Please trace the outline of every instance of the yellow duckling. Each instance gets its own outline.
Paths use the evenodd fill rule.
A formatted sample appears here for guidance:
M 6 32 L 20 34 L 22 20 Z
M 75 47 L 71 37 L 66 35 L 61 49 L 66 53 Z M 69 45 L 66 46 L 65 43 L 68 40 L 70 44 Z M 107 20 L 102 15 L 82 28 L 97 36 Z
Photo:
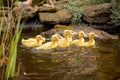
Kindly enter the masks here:
M 95 37 L 99 36 L 94 33 L 95 32 L 90 32 L 92 33 L 89 33 L 89 41 L 84 43 L 83 47 L 84 46 L 88 47 L 86 46 L 91 47 L 89 46 L 95 47 L 95 42 L 94 37 L 97 36 Z
M 78 46 L 83 46 L 84 42 L 85 41 L 83 37 L 85 36 L 86 38 L 87 36 L 83 31 L 79 31 L 78 33 L 79 39 L 74 40 L 70 43 L 73 44 L 74 44 Z
M 34 38 L 30 38 L 26 40 L 25 39 L 21 39 L 23 40 L 21 41 L 23 45 L 25 45 L 27 47 L 34 47 L 42 45 L 43 42 L 45 42 L 45 38 L 40 35 L 36 35 L 36 37 Z
M 37 50 L 41 49 L 46 50 L 54 48 L 58 46 L 58 44 L 59 40 L 60 40 L 58 36 L 54 35 L 51 37 L 51 41 L 44 44 L 36 48 Z
M 77 33 L 71 30 L 64 30 L 63 35 L 64 35 L 64 39 L 63 37 L 59 42 L 58 46 L 63 47 L 68 47 L 69 46 L 71 41 L 72 41 L 73 34 L 75 34 Z

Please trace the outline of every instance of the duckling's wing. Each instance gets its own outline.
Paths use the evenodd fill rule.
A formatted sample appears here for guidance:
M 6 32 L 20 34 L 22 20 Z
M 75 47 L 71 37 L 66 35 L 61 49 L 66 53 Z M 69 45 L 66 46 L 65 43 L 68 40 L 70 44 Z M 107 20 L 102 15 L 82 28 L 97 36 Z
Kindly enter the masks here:
M 79 41 L 78 40 L 74 40 L 69 43 L 71 44 L 78 44 Z
M 68 47 L 70 43 L 71 42 L 68 42 L 64 39 L 62 39 L 58 44 L 58 46 L 63 47 Z
M 25 46 L 30 47 L 34 47 L 38 45 L 39 45 L 37 41 L 34 39 L 26 41 L 24 41 L 22 39 L 22 44 Z
M 39 50 L 40 49 L 46 49 L 50 46 L 51 42 L 48 42 L 38 47 L 35 48 Z
M 35 43 L 36 41 L 36 39 L 31 39 L 33 38 L 25 40 L 23 41 L 26 43 Z

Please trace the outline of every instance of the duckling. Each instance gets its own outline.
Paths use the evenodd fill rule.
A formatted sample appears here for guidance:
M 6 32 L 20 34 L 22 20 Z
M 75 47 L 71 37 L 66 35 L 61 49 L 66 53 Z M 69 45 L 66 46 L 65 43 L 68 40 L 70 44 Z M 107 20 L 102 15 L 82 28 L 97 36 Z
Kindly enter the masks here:
M 64 38 L 63 38 L 59 41 L 58 46 L 63 47 L 68 47 L 69 46 L 71 41 L 72 41 L 73 34 L 75 34 L 77 33 L 71 30 L 64 30 L 63 34 L 64 36 Z
M 83 31 L 79 31 L 78 33 L 79 39 L 74 40 L 70 43 L 73 44 L 74 44 L 78 46 L 83 46 L 84 42 L 84 37 L 83 39 L 84 35 L 86 38 L 87 36 Z
M 58 46 L 58 41 L 61 40 L 57 37 L 59 36 L 54 35 L 51 37 L 51 41 L 44 44 L 36 48 L 37 50 L 41 49 L 46 50 L 54 48 Z
M 21 41 L 23 45 L 25 45 L 27 47 L 34 47 L 42 45 L 43 42 L 45 42 L 45 38 L 40 35 L 36 35 L 36 37 L 34 38 L 30 38 L 26 40 L 22 39 L 22 41 Z
M 29 0 L 22 2 L 23 6 L 31 6 L 32 4 L 32 0 Z
M 84 46 L 88 47 L 86 46 L 91 47 L 89 46 L 94 47 L 95 47 L 95 42 L 94 37 L 97 36 L 95 37 L 99 36 L 94 33 L 94 32 L 90 32 L 92 33 L 89 33 L 89 41 L 87 42 L 85 42 L 83 46 Z

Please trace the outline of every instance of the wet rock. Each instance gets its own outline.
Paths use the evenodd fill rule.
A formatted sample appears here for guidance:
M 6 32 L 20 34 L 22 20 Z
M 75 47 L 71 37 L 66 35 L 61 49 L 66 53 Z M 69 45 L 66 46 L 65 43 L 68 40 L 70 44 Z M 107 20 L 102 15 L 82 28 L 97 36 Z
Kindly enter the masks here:
M 87 6 L 83 6 L 83 18 L 86 22 L 93 23 L 105 23 L 109 21 L 110 19 L 111 10 L 110 12 L 111 7 L 111 3 L 105 3 L 103 4 L 91 5 Z
M 72 14 L 68 9 L 65 9 L 58 11 L 54 13 L 39 13 L 39 18 L 41 22 L 46 23 L 52 24 L 65 23 L 69 23 L 71 18 L 72 18 Z
M 71 28 L 69 28 L 77 32 L 82 30 L 83 31 L 88 35 L 90 32 L 93 32 L 98 35 L 97 39 L 118 39 L 118 36 L 116 35 L 112 35 L 104 31 L 95 29 L 91 27 L 87 26 L 77 26 L 71 25 Z M 46 36 L 50 36 L 49 37 L 54 34 L 57 33 L 62 34 L 63 36 L 63 31 L 66 29 L 52 29 L 48 31 L 42 33 L 42 35 Z M 75 39 L 77 36 L 78 35 L 75 35 Z
M 116 35 L 112 35 L 104 31 L 92 28 L 93 27 L 85 26 L 82 26 L 74 28 L 78 30 L 77 31 L 83 30 L 87 35 L 91 32 L 93 32 L 99 36 L 96 38 L 101 39 L 118 39 L 118 36 Z
M 13 12 L 15 15 L 15 17 L 18 17 L 22 12 L 22 19 L 21 17 L 22 20 L 27 19 L 34 17 L 36 13 L 38 10 L 38 6 L 30 7 L 32 6 L 21 6 L 23 7 L 19 6 L 21 7 L 14 7 Z M 18 14 L 18 12 L 19 12 L 19 13 Z

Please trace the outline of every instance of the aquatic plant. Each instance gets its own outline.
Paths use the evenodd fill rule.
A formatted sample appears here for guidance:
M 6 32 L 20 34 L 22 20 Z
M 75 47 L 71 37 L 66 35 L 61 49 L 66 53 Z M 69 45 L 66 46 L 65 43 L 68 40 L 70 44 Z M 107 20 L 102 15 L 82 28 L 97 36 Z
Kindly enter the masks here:
M 17 47 L 19 39 L 21 32 L 22 29 L 20 29 L 20 19 L 19 17 L 18 23 L 16 27 L 15 34 L 16 35 L 12 36 L 11 37 L 10 46 L 9 44 L 10 48 L 9 59 L 6 70 L 5 76 L 5 80 L 8 80 L 10 76 L 11 77 L 14 77 L 15 71 L 16 60 L 17 54 Z
M 3 12 L 3 17 L 5 18 L 2 18 L 1 22 L 0 20 L 0 37 L 2 38 L 0 44 L 1 44 L 0 47 L 0 60 L 2 63 L 0 64 L 0 68 L 2 71 L 2 80 L 9 80 L 9 78 L 15 77 L 15 71 L 16 63 L 17 51 L 17 47 L 20 36 L 22 29 L 23 28 L 20 28 L 21 15 L 20 14 L 16 25 L 16 21 L 15 23 L 14 18 L 12 14 L 12 11 L 8 9 L 8 11 L 7 16 L 8 14 L 7 18 Z M 1 9 L 2 7 L 4 12 L 4 7 L 2 1 L 1 2 Z M 10 8 L 13 6 L 8 6 L 8 8 Z M 4 31 L 3 32 L 3 27 L 5 27 Z

